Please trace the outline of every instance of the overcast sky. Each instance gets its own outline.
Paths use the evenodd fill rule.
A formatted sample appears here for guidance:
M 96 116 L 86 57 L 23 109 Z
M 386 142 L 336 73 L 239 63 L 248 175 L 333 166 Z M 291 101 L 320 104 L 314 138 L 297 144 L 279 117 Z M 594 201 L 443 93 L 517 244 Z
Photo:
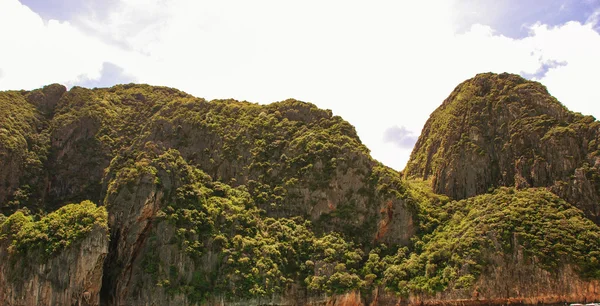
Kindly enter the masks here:
M 56 82 L 71 86 L 102 87 L 131 82 L 170 86 L 207 99 L 228 98 L 266 103 L 292 98 L 313 103 L 343 117 L 355 126 L 361 139 L 371 150 L 375 158 L 398 170 L 403 169 L 422 127 L 430 114 L 458 83 L 480 72 L 512 72 L 543 83 L 561 102 L 575 111 L 600 117 L 600 0 L 550 0 L 328 1 L 242 0 L 236 1 L 160 0 L 0 0 L 0 89 L 31 89 Z

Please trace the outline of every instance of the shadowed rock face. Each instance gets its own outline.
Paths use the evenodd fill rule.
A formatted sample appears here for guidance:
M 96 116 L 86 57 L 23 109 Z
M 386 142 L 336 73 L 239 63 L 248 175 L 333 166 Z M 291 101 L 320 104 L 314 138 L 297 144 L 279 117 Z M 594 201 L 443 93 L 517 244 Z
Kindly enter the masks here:
M 435 192 L 447 195 L 455 199 L 462 199 L 483 193 L 500 186 L 514 186 L 519 188 L 538 187 L 547 187 L 552 191 L 583 210 L 589 218 L 599 224 L 600 220 L 599 196 L 600 192 L 599 167 L 600 124 L 592 117 L 570 112 L 546 91 L 544 86 L 536 82 L 528 81 L 515 74 L 481 74 L 460 84 L 431 116 L 425 125 L 405 170 L 405 177 L 429 179 Z

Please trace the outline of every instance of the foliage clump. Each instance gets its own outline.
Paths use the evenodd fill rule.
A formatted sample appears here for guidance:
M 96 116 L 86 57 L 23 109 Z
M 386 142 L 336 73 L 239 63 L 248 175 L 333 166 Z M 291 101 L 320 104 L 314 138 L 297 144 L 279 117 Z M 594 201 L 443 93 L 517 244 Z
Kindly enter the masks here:
M 359 271 L 363 256 L 362 250 L 336 233 L 320 236 L 315 234 L 310 222 L 300 217 L 286 218 L 274 218 L 266 216 L 264 211 L 258 208 L 246 187 L 242 185 L 235 187 L 216 181 L 196 167 L 187 163 L 175 149 L 160 153 L 145 152 L 136 163 L 128 163 L 119 170 L 109 188 L 111 195 L 130 188 L 131 182 L 136 182 L 141 177 L 165 190 L 170 199 L 157 213 L 155 222 L 171 225 L 175 234 L 172 241 L 159 241 L 151 237 L 148 251 L 143 258 L 144 272 L 149 273 L 156 284 L 171 293 L 185 293 L 191 300 L 200 301 L 216 295 L 232 298 L 246 298 L 263 297 L 282 293 L 293 284 L 299 284 L 317 292 L 337 293 L 363 288 L 363 278 Z M 189 279 L 169 268 L 174 262 L 163 262 L 156 250 L 164 246 L 173 243 L 193 261 L 198 269 Z M 207 256 L 219 258 L 214 266 L 206 266 Z
M 37 254 L 47 258 L 76 243 L 87 236 L 96 226 L 108 231 L 108 215 L 105 207 L 99 207 L 89 201 L 84 201 L 78 204 L 68 204 L 36 221 L 33 216 L 26 211 L 18 211 L 5 219 L 0 226 L 0 241 L 5 240 L 10 242 L 9 250 L 16 253 L 23 254 Z
M 471 286 L 486 270 L 492 264 L 495 256 L 510 256 L 519 249 L 525 254 L 524 263 L 537 265 L 552 273 L 566 264 L 573 265 L 583 278 L 600 278 L 600 228 L 584 216 L 581 211 L 544 189 L 517 190 L 510 188 L 499 188 L 492 193 L 446 204 L 444 209 L 449 217 L 430 234 L 426 235 L 415 244 L 416 250 L 410 254 L 402 254 L 390 260 L 391 264 L 384 273 L 385 285 L 392 290 L 405 294 L 412 293 L 432 293 L 449 289 L 458 289 Z

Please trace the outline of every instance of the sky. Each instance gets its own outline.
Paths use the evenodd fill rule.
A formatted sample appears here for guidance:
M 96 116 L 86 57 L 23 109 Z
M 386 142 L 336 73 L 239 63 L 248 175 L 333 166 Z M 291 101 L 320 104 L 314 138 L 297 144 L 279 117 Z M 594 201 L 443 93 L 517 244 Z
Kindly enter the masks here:
M 131 82 L 174 87 L 204 99 L 231 98 L 264 104 L 291 98 L 313 103 L 322 108 L 331 110 L 353 124 L 374 158 L 395 169 L 402 170 L 426 120 L 459 83 L 481 72 L 514 73 L 543 83 L 554 96 L 571 110 L 600 118 L 600 81 L 600 0 L 405 0 L 354 1 L 222 0 L 0 0 L 0 90 L 38 88 L 49 83 L 60 83 L 67 86 L 102 87 Z

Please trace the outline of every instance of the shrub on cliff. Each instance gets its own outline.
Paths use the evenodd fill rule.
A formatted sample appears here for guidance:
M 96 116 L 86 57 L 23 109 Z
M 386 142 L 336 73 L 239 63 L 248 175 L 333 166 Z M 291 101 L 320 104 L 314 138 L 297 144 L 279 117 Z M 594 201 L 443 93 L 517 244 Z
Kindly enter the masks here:
M 93 230 L 94 226 L 99 226 L 108 230 L 107 220 L 108 216 L 105 208 L 96 206 L 95 204 L 89 201 L 84 201 L 79 204 L 68 204 L 36 221 L 32 216 L 21 211 L 16 212 L 4 220 L 0 227 L 0 240 L 10 239 L 11 249 L 12 252 L 24 253 L 35 251 L 41 252 L 46 258 L 74 244 L 84 238 Z
M 386 269 L 384 280 L 387 287 L 394 291 L 404 293 L 432 293 L 453 288 L 458 289 L 471 286 L 487 270 L 491 256 L 511 256 L 519 247 L 528 263 L 538 265 L 551 272 L 567 264 L 572 265 L 583 278 L 600 278 L 600 228 L 584 216 L 581 211 L 553 194 L 543 189 L 516 190 L 511 188 L 501 188 L 492 193 L 450 203 L 444 208 L 450 218 L 416 244 L 415 252 L 407 256 L 402 254 L 389 261 L 393 263 Z

